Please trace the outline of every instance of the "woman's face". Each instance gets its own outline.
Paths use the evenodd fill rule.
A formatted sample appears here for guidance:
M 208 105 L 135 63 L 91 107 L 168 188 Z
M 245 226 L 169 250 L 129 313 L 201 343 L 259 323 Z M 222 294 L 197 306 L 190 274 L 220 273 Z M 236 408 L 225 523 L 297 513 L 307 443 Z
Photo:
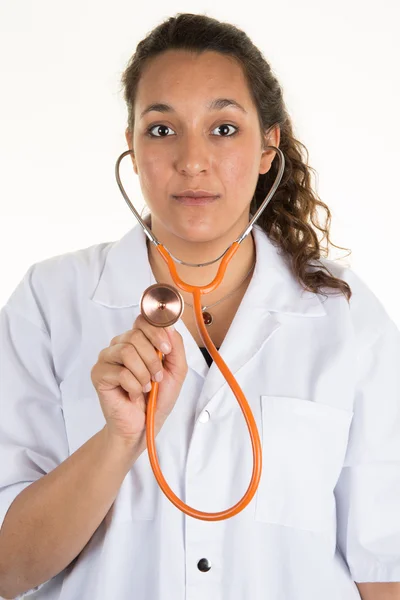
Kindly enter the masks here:
M 152 229 L 159 234 L 165 229 L 182 240 L 204 242 L 226 235 L 232 228 L 240 232 L 248 222 L 249 208 L 259 174 L 268 171 L 277 153 L 271 149 L 263 152 L 257 112 L 250 95 L 241 67 L 233 59 L 211 51 L 198 55 L 184 51 L 169 50 L 150 61 L 140 79 L 135 106 L 135 121 L 133 141 L 126 130 L 128 145 L 134 152 L 132 159 L 135 171 L 139 178 L 143 196 L 152 213 Z M 174 197 L 187 189 L 203 189 L 219 196 L 216 200 L 204 205 L 188 206 L 181 203 Z M 222 102 L 210 109 L 208 105 L 217 99 L 231 99 L 240 104 L 244 110 Z M 279 128 L 274 128 L 269 135 L 269 143 L 279 147 Z M 155 107 L 141 115 L 150 105 L 162 103 L 171 107 Z

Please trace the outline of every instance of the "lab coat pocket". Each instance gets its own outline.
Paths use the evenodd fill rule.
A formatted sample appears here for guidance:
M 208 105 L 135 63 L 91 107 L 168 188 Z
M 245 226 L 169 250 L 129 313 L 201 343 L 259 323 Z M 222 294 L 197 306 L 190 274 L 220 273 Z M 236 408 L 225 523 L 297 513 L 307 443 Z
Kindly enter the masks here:
M 292 397 L 261 396 L 263 463 L 262 473 L 256 497 L 255 520 L 315 531 L 324 531 L 330 527 L 335 516 L 335 503 L 333 491 L 341 471 L 346 451 L 349 431 L 353 413 L 349 411 L 318 402 Z

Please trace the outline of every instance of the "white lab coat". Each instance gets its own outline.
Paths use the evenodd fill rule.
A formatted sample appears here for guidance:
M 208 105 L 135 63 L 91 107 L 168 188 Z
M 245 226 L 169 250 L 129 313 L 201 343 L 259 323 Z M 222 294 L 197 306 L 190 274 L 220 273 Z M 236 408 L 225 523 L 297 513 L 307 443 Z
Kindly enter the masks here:
M 168 500 L 157 485 L 145 450 L 125 478 L 112 508 L 73 564 L 29 594 L 43 600 L 317 600 L 354 600 L 360 598 L 355 582 L 400 581 L 400 333 L 377 298 L 352 270 L 325 259 L 321 261 L 352 286 L 353 294 L 350 307 L 342 294 L 327 296 L 305 292 L 291 273 L 286 262 L 261 228 L 253 227 L 257 258 L 254 274 L 220 350 L 246 396 L 258 426 L 263 446 L 263 472 L 256 495 L 243 511 L 229 520 L 207 522 L 185 516 Z M 106 424 L 90 374 L 100 352 L 116 336 L 129 329 L 139 313 L 139 300 L 144 289 L 155 282 L 148 260 L 144 232 L 138 224 L 117 242 L 99 244 L 32 264 L 0 313 L 0 454 L 0 524 L 14 498 L 31 483 L 58 466 Z M 210 367 L 181 319 L 175 326 L 183 337 L 189 368 L 179 399 L 155 441 L 161 469 L 172 490 L 190 506 L 214 513 L 232 506 L 246 493 L 253 465 L 250 438 L 239 404 L 214 363 Z M 208 561 L 209 571 L 198 569 L 201 559 Z

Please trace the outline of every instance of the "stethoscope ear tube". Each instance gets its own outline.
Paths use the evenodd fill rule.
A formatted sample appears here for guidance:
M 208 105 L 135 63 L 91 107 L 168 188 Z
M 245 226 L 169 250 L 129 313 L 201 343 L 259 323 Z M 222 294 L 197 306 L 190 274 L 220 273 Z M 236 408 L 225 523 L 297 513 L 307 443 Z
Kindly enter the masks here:
M 250 232 L 253 226 L 265 209 L 279 185 L 283 175 L 285 166 L 285 160 L 284 155 L 278 147 L 272 146 L 267 146 L 265 149 L 271 148 L 277 152 L 279 159 L 279 167 L 277 175 L 273 184 L 262 204 L 257 210 L 244 230 L 239 236 L 236 241 L 240 244 L 247 236 Z M 116 162 L 115 169 L 115 177 L 120 190 L 128 206 L 135 216 L 149 240 L 157 247 L 160 243 L 156 237 L 138 213 L 127 195 L 120 178 L 119 169 L 120 164 L 123 158 L 129 154 L 133 153 L 133 150 L 128 150 L 121 153 Z M 175 262 L 191 266 L 205 266 L 221 259 L 228 250 L 229 246 L 223 254 L 212 261 L 205 263 L 195 264 L 182 261 L 171 254 Z
M 152 470 L 161 489 L 166 496 L 176 507 L 189 516 L 206 521 L 216 521 L 233 517 L 244 509 L 250 502 L 256 493 L 262 473 L 262 448 L 257 425 L 249 405 L 238 383 L 219 353 L 207 332 L 202 315 L 201 296 L 214 290 L 221 284 L 228 264 L 272 197 L 282 178 L 285 163 L 284 156 L 280 149 L 273 146 L 267 146 L 276 150 L 280 160 L 279 170 L 272 188 L 242 234 L 227 248 L 223 254 L 212 262 L 222 259 L 214 280 L 205 286 L 193 286 L 182 281 L 177 272 L 175 262 L 185 263 L 176 258 L 159 242 L 134 208 L 124 190 L 119 177 L 119 164 L 121 159 L 132 151 L 125 151 L 118 159 L 116 166 L 116 178 L 122 194 L 148 237 L 155 246 L 168 266 L 172 278 L 177 287 L 193 295 L 193 307 L 199 334 L 205 346 L 233 392 L 239 404 L 247 424 L 251 440 L 253 456 L 253 469 L 250 483 L 242 499 L 229 509 L 214 513 L 203 512 L 189 506 L 178 498 L 165 480 L 160 468 L 156 449 L 154 431 L 154 419 L 159 386 L 158 382 L 153 382 L 148 398 L 146 418 L 146 433 L 148 453 Z M 181 317 L 184 306 L 183 298 L 179 291 L 172 286 L 160 283 L 152 285 L 143 292 L 140 304 L 141 313 L 148 322 L 157 327 L 166 327 L 173 324 Z M 158 359 L 163 360 L 163 354 L 157 349 Z M 212 263 L 204 263 L 195 267 Z

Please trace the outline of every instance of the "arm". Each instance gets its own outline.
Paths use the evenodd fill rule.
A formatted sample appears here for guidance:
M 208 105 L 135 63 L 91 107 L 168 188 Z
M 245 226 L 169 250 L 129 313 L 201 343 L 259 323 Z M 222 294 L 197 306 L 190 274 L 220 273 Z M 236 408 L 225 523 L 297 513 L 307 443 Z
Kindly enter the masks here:
M 400 600 L 400 582 L 383 583 L 379 582 L 369 583 L 356 583 L 357 587 L 359 591 L 362 600 Z
M 0 313 L 0 595 L 10 596 L 22 591 L 27 595 L 33 593 L 55 574 L 62 571 L 80 552 L 98 527 L 114 500 L 125 475 L 142 450 L 144 440 L 140 440 L 138 449 L 128 449 L 109 437 L 107 428 L 99 431 L 74 453 L 70 453 L 63 408 L 59 374 L 54 363 L 54 339 L 48 330 L 49 318 L 39 300 L 40 295 L 46 298 L 51 289 L 43 291 L 40 278 L 35 268 L 30 268 Z
M 8 598 L 16 596 L 48 580 L 64 569 L 83 549 L 111 507 L 126 474 L 143 450 L 143 445 L 130 447 L 112 438 L 105 426 L 59 466 L 27 487 L 15 498 L 6 515 L 0 534 L 0 594 Z
M 392 321 L 388 320 L 370 343 L 365 344 L 359 357 L 353 416 L 346 455 L 341 473 L 335 489 L 337 508 L 337 536 L 338 546 L 348 566 L 352 580 L 358 585 L 363 600 L 380 599 L 378 594 L 397 592 L 400 580 L 400 361 L 400 332 Z

